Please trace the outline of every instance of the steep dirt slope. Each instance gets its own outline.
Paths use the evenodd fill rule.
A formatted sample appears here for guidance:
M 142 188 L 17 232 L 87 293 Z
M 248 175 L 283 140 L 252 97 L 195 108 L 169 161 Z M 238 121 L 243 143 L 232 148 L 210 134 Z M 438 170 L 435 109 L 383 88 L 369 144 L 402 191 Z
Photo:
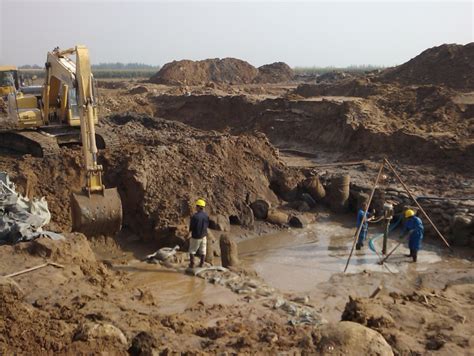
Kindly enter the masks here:
M 337 96 L 290 100 L 282 98 L 260 100 L 242 96 L 232 96 L 220 97 L 210 95 L 194 96 L 158 96 L 153 98 L 158 116 L 181 121 L 198 128 L 210 130 L 229 130 L 234 133 L 251 132 L 255 130 L 264 132 L 270 139 L 272 143 L 281 147 L 297 147 L 301 149 L 314 150 L 322 149 L 337 152 L 346 152 L 351 155 L 384 154 L 393 155 L 400 159 L 413 160 L 422 158 L 424 162 L 456 165 L 460 162 L 471 162 L 474 155 L 474 143 L 472 139 L 471 106 L 459 105 L 455 103 L 445 90 L 429 87 L 407 90 L 390 87 L 381 94 L 369 98 L 340 96 L 346 94 L 345 90 L 329 92 Z M 376 93 L 378 89 L 370 87 L 366 90 Z M 365 91 L 364 86 L 356 86 L 358 91 Z M 354 86 L 350 86 L 350 91 L 354 90 Z
M 192 213 L 194 200 L 203 197 L 208 203 L 209 213 L 218 213 L 228 217 L 232 215 L 244 219 L 243 215 L 250 209 L 245 205 L 260 197 L 276 204 L 278 199 L 269 186 L 294 175 L 279 159 L 276 152 L 264 135 L 246 135 L 237 137 L 219 133 L 196 130 L 180 123 L 145 116 L 124 115 L 111 117 L 102 121 L 101 127 L 110 146 L 101 153 L 100 160 L 104 166 L 106 187 L 117 186 L 123 201 L 124 215 L 124 226 L 149 237 L 171 225 L 176 226 Z M 72 190 L 79 190 L 81 186 L 81 151 L 77 148 L 62 148 L 60 156 L 41 158 L 0 154 L 0 169 L 8 172 L 21 191 L 31 196 L 46 196 L 53 215 L 53 228 L 66 230 L 70 227 L 69 206 L 69 195 Z
M 398 82 L 404 84 L 439 84 L 458 89 L 474 89 L 474 42 L 465 45 L 451 44 L 444 44 L 440 46 L 427 49 L 420 54 L 409 61 L 399 66 L 385 70 L 380 76 L 380 79 L 385 82 Z

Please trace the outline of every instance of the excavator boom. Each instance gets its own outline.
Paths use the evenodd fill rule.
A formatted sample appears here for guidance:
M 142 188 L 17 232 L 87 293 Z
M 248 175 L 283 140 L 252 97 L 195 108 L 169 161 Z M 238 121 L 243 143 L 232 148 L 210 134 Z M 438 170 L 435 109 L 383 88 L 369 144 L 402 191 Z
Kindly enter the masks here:
M 73 231 L 81 232 L 89 236 L 106 235 L 113 234 L 120 230 L 122 221 L 122 206 L 120 197 L 116 188 L 106 189 L 102 181 L 103 169 L 98 163 L 97 158 L 98 153 L 95 135 L 95 124 L 97 120 L 96 102 L 94 95 L 91 67 L 87 48 L 83 46 L 76 46 L 75 48 L 64 51 L 57 49 L 48 56 L 52 69 L 57 63 L 67 73 L 74 69 L 75 82 L 70 84 L 76 85 L 77 105 L 78 106 L 84 163 L 86 175 L 86 184 L 80 193 L 71 193 L 71 207 L 72 227 Z M 75 54 L 76 58 L 75 66 L 61 66 L 64 56 Z M 48 97 L 50 88 L 46 84 L 44 97 Z

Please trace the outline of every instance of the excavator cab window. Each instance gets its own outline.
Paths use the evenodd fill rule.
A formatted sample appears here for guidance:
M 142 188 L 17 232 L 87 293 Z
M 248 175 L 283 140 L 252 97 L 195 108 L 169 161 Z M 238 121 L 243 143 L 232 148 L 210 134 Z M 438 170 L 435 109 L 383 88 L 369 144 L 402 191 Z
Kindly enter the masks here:
M 77 93 L 76 88 L 72 87 L 69 90 L 68 100 L 70 112 L 71 112 L 71 116 L 70 119 L 79 118 L 80 114 L 79 107 L 77 99 Z
M 10 71 L 0 71 L 0 87 L 13 87 L 18 90 L 18 83 L 17 72 L 12 70 Z

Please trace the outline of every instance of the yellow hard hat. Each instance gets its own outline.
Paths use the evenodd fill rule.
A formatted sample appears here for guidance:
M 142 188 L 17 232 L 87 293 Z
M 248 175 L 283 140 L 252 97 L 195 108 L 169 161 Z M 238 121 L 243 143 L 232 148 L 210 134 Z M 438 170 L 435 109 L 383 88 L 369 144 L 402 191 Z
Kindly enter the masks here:
M 202 199 L 198 199 L 195 204 L 195 205 L 200 207 L 204 207 L 206 206 L 206 202 Z
M 404 217 L 407 218 L 411 217 L 415 215 L 415 212 L 411 209 L 407 209 L 404 213 Z

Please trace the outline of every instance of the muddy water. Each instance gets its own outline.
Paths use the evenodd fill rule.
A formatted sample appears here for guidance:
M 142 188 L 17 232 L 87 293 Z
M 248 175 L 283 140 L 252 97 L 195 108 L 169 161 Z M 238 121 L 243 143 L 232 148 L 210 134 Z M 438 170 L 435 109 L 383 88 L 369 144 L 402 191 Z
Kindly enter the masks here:
M 114 269 L 127 272 L 129 273 L 130 281 L 126 287 L 132 289 L 145 290 L 151 294 L 156 305 L 156 310 L 161 313 L 166 314 L 178 313 L 201 302 L 205 304 L 232 304 L 236 299 L 236 295 L 226 288 L 206 283 L 203 279 L 189 276 L 182 271 L 177 271 L 170 269 L 164 269 L 152 264 L 145 263 L 138 261 L 130 261 L 128 265 L 124 266 L 115 266 Z
M 343 272 L 352 244 L 352 237 L 355 232 L 355 219 L 352 215 L 344 216 L 332 216 L 328 213 L 321 213 L 316 223 L 303 230 L 294 229 L 249 240 L 243 241 L 238 245 L 241 258 L 247 266 L 254 268 L 261 277 L 269 284 L 283 291 L 290 292 L 308 292 L 314 289 L 319 283 L 326 282 L 335 274 Z M 418 264 L 410 263 L 410 259 L 403 255 L 409 252 L 404 243 L 393 254 L 388 262 L 383 265 L 378 264 L 379 259 L 378 255 L 369 249 L 367 245 L 360 251 L 354 251 L 347 273 L 352 274 L 363 272 L 382 272 L 388 274 L 397 274 L 401 272 L 420 272 L 426 270 L 433 264 L 441 261 L 440 255 L 444 252 L 439 248 L 425 245 L 419 255 Z M 388 245 L 389 252 L 398 242 L 398 231 L 394 231 Z M 369 231 L 369 238 L 380 232 L 377 227 L 372 227 Z M 376 250 L 381 251 L 382 238 L 375 242 Z

